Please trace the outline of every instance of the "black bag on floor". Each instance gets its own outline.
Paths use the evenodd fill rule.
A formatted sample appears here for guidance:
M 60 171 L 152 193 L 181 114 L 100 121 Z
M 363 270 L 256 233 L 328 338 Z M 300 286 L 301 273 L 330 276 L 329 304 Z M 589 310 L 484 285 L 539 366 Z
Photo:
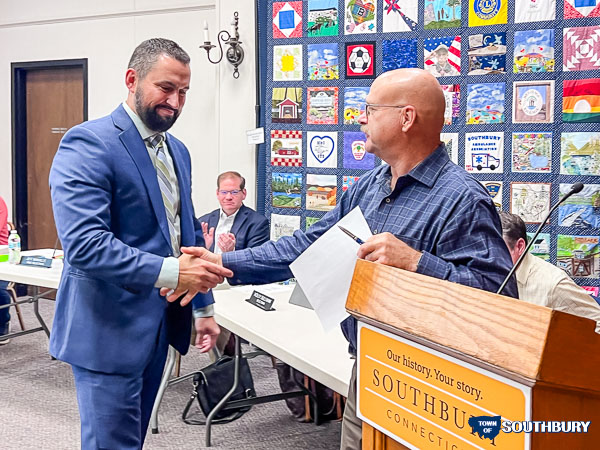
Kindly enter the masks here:
M 234 378 L 234 366 L 235 362 L 234 357 L 223 355 L 217 361 L 194 374 L 193 379 L 193 391 L 182 415 L 183 421 L 188 424 L 195 425 L 205 424 L 205 420 L 197 420 L 188 418 L 188 413 L 195 397 L 205 417 L 209 415 L 212 410 L 231 388 Z M 247 360 L 243 356 L 240 360 L 240 377 L 238 386 L 229 401 L 256 397 L 253 380 Z M 213 423 L 227 423 L 237 419 L 250 409 L 251 405 L 239 408 L 222 410 L 215 416 Z

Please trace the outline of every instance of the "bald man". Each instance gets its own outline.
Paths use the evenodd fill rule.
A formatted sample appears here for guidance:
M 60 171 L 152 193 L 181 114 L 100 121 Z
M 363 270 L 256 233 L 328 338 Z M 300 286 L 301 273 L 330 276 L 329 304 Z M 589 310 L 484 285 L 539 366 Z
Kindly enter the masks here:
M 489 291 L 496 291 L 509 272 L 512 264 L 508 250 L 502 239 L 500 220 L 489 194 L 473 177 L 450 161 L 440 136 L 444 120 L 445 101 L 441 87 L 433 76 L 421 69 L 400 69 L 386 73 L 375 79 L 368 96 L 365 110 L 359 120 L 367 137 L 366 150 L 382 159 L 386 163 L 366 174 L 339 199 L 337 206 L 306 232 L 296 231 L 294 235 L 250 249 L 215 255 L 204 249 L 194 249 L 194 254 L 223 265 L 234 272 L 231 284 L 259 284 L 283 280 L 293 276 L 288 267 L 305 249 L 355 207 L 360 207 L 374 235 L 359 248 L 358 257 Z M 356 366 L 350 384 L 342 429 L 342 449 L 361 449 L 362 424 L 356 415 Z M 349 352 L 356 354 L 356 321 L 351 316 L 340 325 L 349 342 Z M 503 293 L 517 298 L 517 288 L 514 276 Z

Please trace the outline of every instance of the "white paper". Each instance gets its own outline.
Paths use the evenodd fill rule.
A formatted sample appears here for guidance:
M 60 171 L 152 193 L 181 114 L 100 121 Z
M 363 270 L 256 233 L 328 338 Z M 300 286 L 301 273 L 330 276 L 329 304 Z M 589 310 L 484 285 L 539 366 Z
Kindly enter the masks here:
M 254 145 L 261 144 L 265 142 L 264 132 L 264 128 L 260 127 L 255 129 L 246 131 L 247 137 L 247 143 L 250 145 Z
M 345 306 L 355 266 L 359 244 L 339 229 L 339 224 L 364 241 L 373 235 L 359 207 L 356 207 L 310 246 L 289 266 L 305 293 L 307 298 L 314 309 L 326 333 L 337 327 L 348 316 Z

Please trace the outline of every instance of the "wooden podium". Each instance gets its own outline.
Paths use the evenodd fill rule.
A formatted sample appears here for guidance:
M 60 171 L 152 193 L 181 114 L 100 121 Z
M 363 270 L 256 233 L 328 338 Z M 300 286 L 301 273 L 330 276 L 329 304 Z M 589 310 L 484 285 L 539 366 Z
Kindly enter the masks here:
M 448 450 L 481 449 L 600 449 L 600 336 L 594 332 L 596 322 L 510 298 L 386 266 L 358 260 L 346 305 L 347 310 L 359 320 L 357 411 L 363 422 L 363 449 L 397 449 L 410 448 Z M 502 425 L 509 424 L 512 432 L 499 431 L 494 438 L 472 429 L 470 421 L 482 416 L 491 418 L 500 416 Z M 541 432 L 554 425 L 548 421 L 561 422 L 555 430 L 571 429 L 578 432 Z M 537 426 L 538 432 L 519 432 L 522 426 Z M 591 422 L 585 432 L 574 421 Z M 522 421 L 538 421 L 536 425 Z

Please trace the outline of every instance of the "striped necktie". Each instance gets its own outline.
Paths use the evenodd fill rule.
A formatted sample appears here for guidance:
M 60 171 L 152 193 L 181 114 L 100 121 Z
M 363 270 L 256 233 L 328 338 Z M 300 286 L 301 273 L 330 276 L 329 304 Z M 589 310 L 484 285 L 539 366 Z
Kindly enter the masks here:
M 174 170 L 165 155 L 164 138 L 162 134 L 156 134 L 145 139 L 148 145 L 155 151 L 156 155 L 155 163 L 157 174 L 158 183 L 160 188 L 167 218 L 172 248 L 177 257 L 179 253 L 179 246 L 175 227 L 177 211 L 174 188 L 172 182 Z

